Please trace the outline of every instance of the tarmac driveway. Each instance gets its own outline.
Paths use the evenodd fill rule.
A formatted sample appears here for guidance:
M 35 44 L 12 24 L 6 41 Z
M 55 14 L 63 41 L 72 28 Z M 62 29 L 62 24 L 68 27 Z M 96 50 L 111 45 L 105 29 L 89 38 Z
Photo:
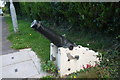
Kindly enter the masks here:
M 0 46 L 1 44 L 0 49 L 2 49 L 2 52 L 1 50 L 0 55 L 8 54 L 14 52 L 18 51 L 16 50 L 12 50 L 14 49 L 10 48 L 11 44 L 7 39 L 8 34 L 9 36 L 8 25 L 6 24 L 5 17 L 4 16 L 0 16 L 0 34 L 1 32 L 0 37 L 1 37 L 0 40 Z

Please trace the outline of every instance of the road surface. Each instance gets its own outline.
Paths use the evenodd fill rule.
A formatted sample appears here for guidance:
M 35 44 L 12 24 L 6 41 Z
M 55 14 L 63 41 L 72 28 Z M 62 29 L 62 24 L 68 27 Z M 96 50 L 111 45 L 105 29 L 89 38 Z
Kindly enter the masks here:
M 5 17 L 4 16 L 0 16 L 0 33 L 3 33 L 1 34 L 0 34 L 1 38 L 0 39 L 0 46 L 1 44 L 0 48 L 3 50 L 0 52 L 0 55 L 8 54 L 14 52 L 18 51 L 16 50 L 12 50 L 14 49 L 10 48 L 11 44 L 7 39 L 8 34 L 9 36 L 8 25 L 6 23 Z M 2 53 L 1 54 L 1 52 L 2 52 Z

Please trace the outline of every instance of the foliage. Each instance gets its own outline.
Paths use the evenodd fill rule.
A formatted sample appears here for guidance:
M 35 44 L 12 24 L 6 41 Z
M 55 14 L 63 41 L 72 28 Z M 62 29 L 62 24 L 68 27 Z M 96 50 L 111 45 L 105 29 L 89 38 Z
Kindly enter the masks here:
M 105 54 L 104 53 L 101 61 L 101 67 L 102 67 L 109 72 L 110 76 L 110 78 L 119 78 L 120 72 L 119 68 L 120 70 L 120 52 L 117 50 L 114 50 L 110 51 Z
M 119 29 L 120 31 L 120 7 L 119 3 L 100 3 L 102 2 L 96 3 L 79 3 L 73 2 L 75 3 L 67 2 L 66 3 L 60 2 L 51 2 L 47 3 L 43 2 L 34 2 L 30 3 L 26 2 L 20 2 L 19 5 L 20 7 L 17 11 L 19 15 L 24 16 L 27 18 L 34 19 L 49 21 L 58 25 L 64 24 L 66 22 L 70 25 L 67 25 L 66 26 L 73 30 L 77 31 L 81 31 L 81 30 L 85 29 L 89 31 L 99 32 L 107 34 L 114 36 L 114 38 L 119 38 L 120 33 Z M 16 7 L 18 7 L 17 5 Z
M 9 11 L 7 7 L 3 7 L 2 9 L 4 13 L 9 13 Z
M 54 76 L 50 75 L 51 76 L 45 76 L 41 78 L 56 78 Z
M 19 15 L 23 16 L 27 18 L 32 19 L 42 20 L 43 18 L 47 18 L 44 20 L 49 19 L 50 19 L 51 8 L 49 3 L 40 3 L 36 2 L 32 3 L 28 2 L 23 2 L 18 4 L 20 5 L 19 11 Z
M 87 69 L 82 69 L 79 71 L 73 73 L 65 77 L 68 78 L 110 78 L 108 73 L 107 70 L 105 70 L 102 68 L 98 66 L 94 66 L 96 67 L 85 68 Z
M 57 71 L 57 69 L 54 63 L 52 62 L 54 61 L 47 61 L 45 64 L 43 61 L 42 65 L 42 69 L 47 72 L 54 73 L 58 72 Z

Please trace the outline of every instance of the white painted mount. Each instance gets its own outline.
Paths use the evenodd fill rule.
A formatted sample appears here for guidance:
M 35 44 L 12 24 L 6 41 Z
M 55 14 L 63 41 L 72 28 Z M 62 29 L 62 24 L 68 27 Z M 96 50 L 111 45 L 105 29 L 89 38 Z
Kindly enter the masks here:
M 67 75 L 80 70 L 81 69 L 83 69 L 87 67 L 87 65 L 90 65 L 94 67 L 95 66 L 98 61 L 99 63 L 99 58 L 97 56 L 98 54 L 99 53 L 92 50 L 89 50 L 89 48 L 83 47 L 79 45 L 72 50 L 69 50 L 69 48 L 58 47 L 56 46 L 52 43 L 50 45 L 50 60 L 54 61 L 54 62 L 58 69 L 58 71 L 61 77 L 65 75 Z

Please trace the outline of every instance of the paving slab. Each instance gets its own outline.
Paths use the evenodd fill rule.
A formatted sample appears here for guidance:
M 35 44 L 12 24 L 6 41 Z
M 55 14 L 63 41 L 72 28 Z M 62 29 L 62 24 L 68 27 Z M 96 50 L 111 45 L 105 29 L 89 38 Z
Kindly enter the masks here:
M 30 76 L 39 74 L 35 66 L 34 65 L 32 60 L 28 60 L 30 61 L 27 61 L 19 63 L 12 65 L 6 66 L 2 68 L 2 77 L 5 78 L 26 78 Z
M 34 51 L 30 50 L 29 50 L 28 54 L 32 57 L 36 57 L 37 56 Z
M 5 66 L 17 63 L 29 60 L 31 59 L 29 55 L 27 53 L 23 52 L 16 52 L 11 54 L 5 55 L 3 55 L 2 58 L 2 64 L 3 62 L 2 66 Z
M 40 73 L 42 69 L 41 70 L 41 66 L 40 62 L 41 62 L 39 58 L 36 56 L 31 56 L 31 58 L 34 63 L 34 64 L 38 71 Z
M 16 52 L 9 54 L 4 55 L 0 55 L 0 60 L 2 64 L 0 66 L 0 73 L 1 71 L 0 75 L 0 79 L 1 77 L 4 78 L 40 78 L 44 76 L 49 75 L 48 73 L 42 71 L 41 66 L 40 60 L 37 56 L 34 51 L 31 50 L 31 48 L 27 49 L 22 49 L 17 52 Z

